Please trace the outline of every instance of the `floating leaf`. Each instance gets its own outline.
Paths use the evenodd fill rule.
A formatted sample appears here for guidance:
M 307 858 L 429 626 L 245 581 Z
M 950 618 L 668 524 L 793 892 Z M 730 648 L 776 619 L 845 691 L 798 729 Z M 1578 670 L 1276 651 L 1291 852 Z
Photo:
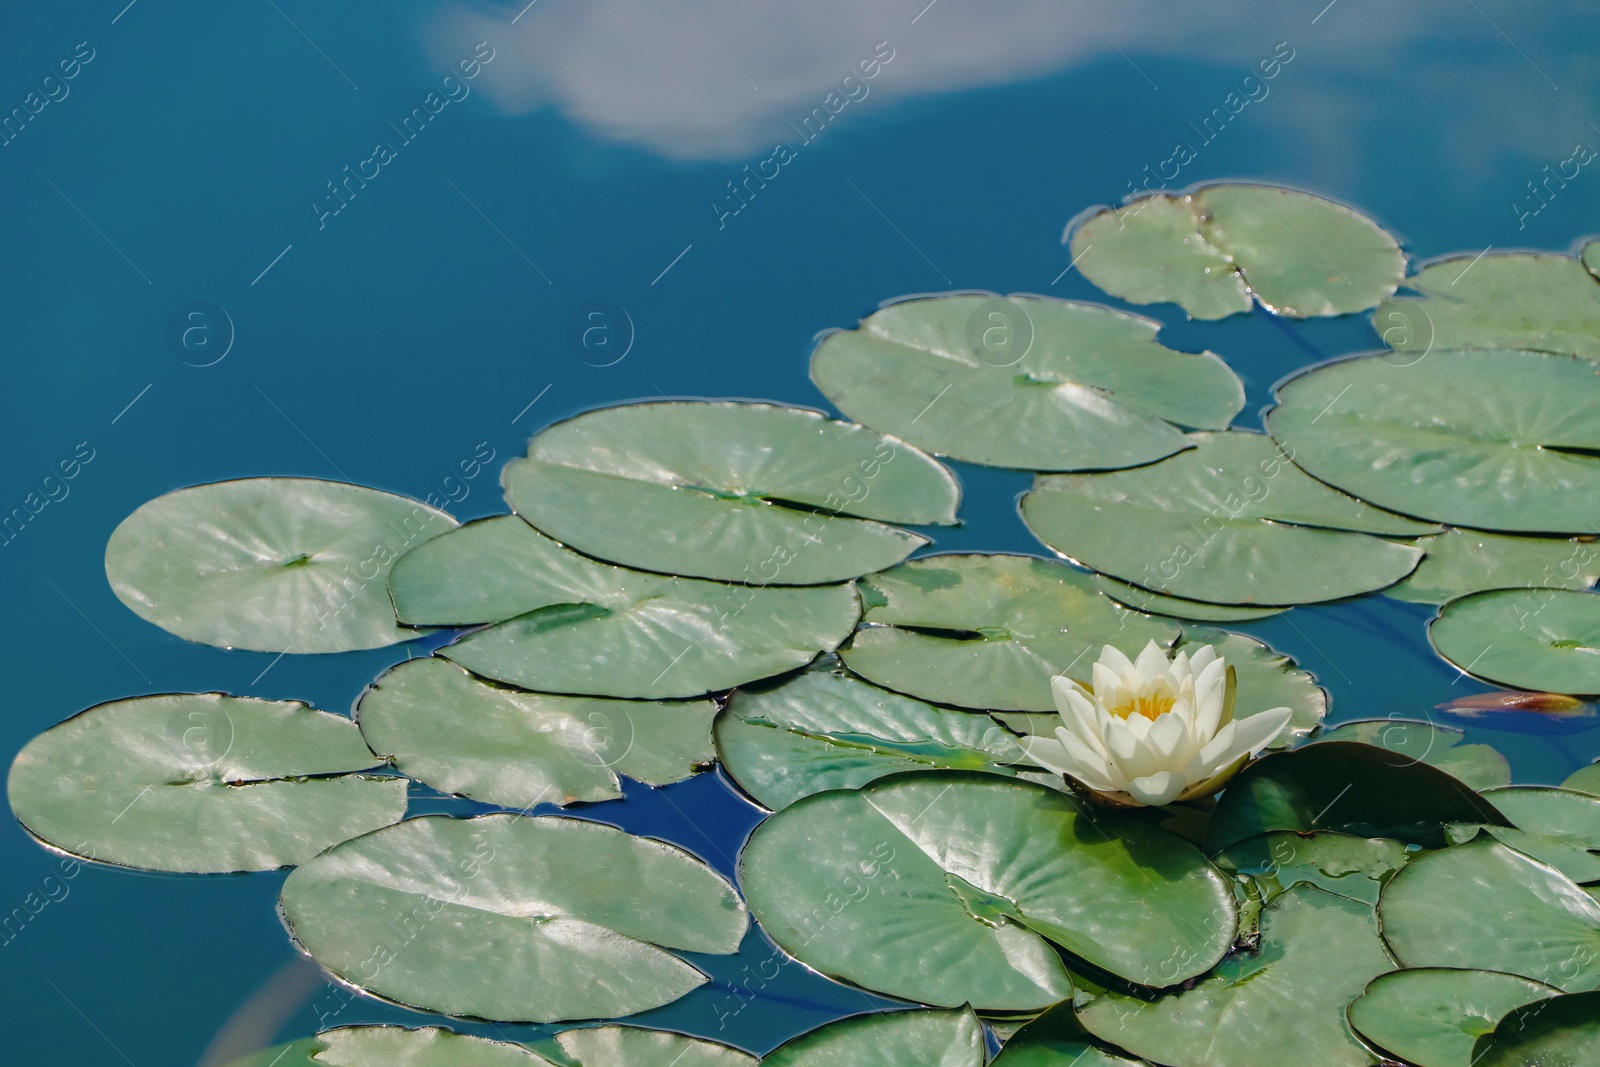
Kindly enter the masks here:
M 118 526 L 107 543 L 105 567 L 113 591 L 135 614 L 184 639 L 216 646 L 269 652 L 326 653 L 378 647 L 412 639 L 417 633 L 397 627 L 386 589 L 388 571 L 400 554 L 457 525 L 449 515 L 411 499 L 355 485 L 301 478 L 252 478 L 181 488 L 143 504 Z
M 1575 258 L 1563 255 L 1514 253 L 1474 254 L 1449 257 L 1427 265 L 1403 283 L 1423 297 L 1390 297 L 1377 308 L 1372 319 L 1385 344 L 1406 355 L 1404 362 L 1425 357 L 1431 349 L 1479 347 L 1517 348 L 1600 356 L 1600 284 Z
M 1501 842 L 1555 867 L 1578 884 L 1600 882 L 1600 798 L 1576 790 L 1525 786 L 1487 790 L 1484 796 L 1514 824 L 1516 828 L 1463 826 L 1452 829 L 1452 840 L 1468 841 L 1482 829 Z
M 1185 620 L 1213 622 L 1246 622 L 1281 614 L 1288 607 L 1261 607 L 1215 604 L 1168 596 L 1150 591 L 1101 574 L 1096 574 L 1093 581 L 1097 589 L 1118 603 L 1137 611 Z
M 1571 991 L 1600 987 L 1600 904 L 1557 870 L 1487 837 L 1413 859 L 1386 887 L 1378 905 L 1385 939 L 1397 957 L 1408 967 L 1450 967 L 1505 971 Z
M 567 1030 L 557 1035 L 556 1040 L 565 1056 L 577 1067 L 755 1067 L 756 1058 L 736 1049 L 718 1043 L 669 1032 L 615 1025 L 592 1028 Z
M 1384 591 L 1384 595 L 1405 601 L 1440 604 L 1470 593 L 1499 588 L 1589 589 L 1600 575 L 1600 547 L 1590 539 L 1575 539 L 1519 537 L 1452 528 L 1440 534 L 1420 539 L 1415 544 L 1426 552 L 1416 570 L 1402 582 Z
M 1594 795 L 1600 795 L 1600 761 L 1581 768 L 1568 777 L 1562 784 L 1564 788 L 1585 792 Z
M 832 789 L 854 789 L 894 772 L 931 768 L 968 769 L 1012 773 L 1004 765 L 1028 762 L 1015 736 L 986 715 L 941 708 L 873 686 L 831 669 L 813 669 L 774 687 L 736 690 L 715 723 L 717 752 L 727 773 L 757 802 L 774 811 L 810 795 Z
M 8 788 L 11 807 L 26 828 L 44 841 L 73 855 L 119 865 L 166 871 L 204 873 L 264 870 L 304 862 L 330 846 L 400 819 L 407 808 L 405 779 L 347 773 L 378 765 L 351 720 L 312 709 L 299 701 L 272 701 L 210 693 L 153 695 L 96 705 L 32 739 L 12 764 Z
M 1600 992 L 1585 992 L 1553 997 L 1515 1009 L 1507 1014 L 1491 1032 L 1479 1038 L 1472 1051 L 1471 1063 L 1476 1067 L 1593 1067 L 1600 1064 Z
M 811 378 L 836 406 L 853 418 L 938 453 L 978 464 L 1034 470 L 1076 470 L 1126 467 L 1146 463 L 1188 447 L 1175 424 L 1208 429 L 1225 428 L 1244 405 L 1243 384 L 1214 353 L 1179 353 L 1156 343 L 1159 322 L 1095 305 L 1035 297 L 956 294 L 895 302 L 863 320 L 858 329 L 827 334 L 812 354 Z
M 1323 363 L 1277 387 L 1278 405 L 1265 415 L 1266 428 L 1312 476 L 1369 501 L 1425 519 L 1483 530 L 1560 533 L 1600 533 L 1600 510 L 1593 504 L 1600 490 L 1600 421 L 1592 416 L 1600 402 L 1600 363 L 1568 355 L 1505 349 L 1433 351 L 1426 359 L 1401 367 L 1388 352 Z
M 1343 205 L 1294 190 L 1248 183 L 1211 184 L 1187 195 L 1158 194 L 1091 215 L 1070 234 L 1071 255 L 1084 276 L 1106 291 L 1134 303 L 1177 302 L 1195 319 L 1217 319 L 1252 308 L 1252 297 L 1273 313 L 1295 318 L 1338 315 L 1366 310 L 1394 292 L 1405 273 L 1405 258 L 1394 238 L 1365 216 Z
M 1095 1000 L 1078 1012 L 1085 1026 L 1099 1037 L 1154 1062 L 1181 1067 L 1279 1067 L 1284 1064 L 1325 1064 L 1329 1067 L 1367 1067 L 1373 1057 L 1355 1038 L 1345 1017 L 1345 1006 L 1376 976 L 1395 967 L 1385 949 L 1369 906 L 1307 884 L 1289 889 L 1262 910 L 1260 950 L 1235 952 L 1192 988 L 1149 1001 L 1111 992 Z
M 1438 653 L 1462 671 L 1498 684 L 1562 694 L 1600 694 L 1600 594 L 1562 590 L 1499 590 L 1469 595 L 1447 603 L 1429 626 L 1429 638 Z
M 1293 660 L 1261 641 L 1248 635 L 1191 625 L 1185 628 L 1183 640 L 1178 647 L 1193 653 L 1196 645 L 1209 644 L 1235 669 L 1237 691 L 1232 715 L 1238 719 L 1279 707 L 1290 707 L 1292 716 L 1268 748 L 1286 747 L 1306 738 L 1320 726 L 1326 716 L 1329 701 L 1327 692 L 1320 687 L 1311 673 L 1298 668 Z
M 768 1054 L 761 1062 L 768 1067 L 983 1067 L 986 1055 L 983 1027 L 970 1010 L 915 1010 L 864 1014 L 837 1021 L 798 1036 Z
M 694 697 L 798 668 L 846 638 L 860 615 L 852 585 L 807 588 L 751 587 L 649 574 L 594 562 L 549 540 L 515 517 L 503 516 L 469 524 L 407 556 L 395 569 L 392 589 L 401 621 L 414 625 L 468 625 L 486 622 L 501 623 L 446 646 L 440 653 L 478 674 L 532 690 L 630 698 Z
M 1322 734 L 1318 741 L 1352 741 L 1380 747 L 1401 757 L 1394 764 L 1403 766 L 1413 762 L 1422 762 L 1439 769 L 1478 791 L 1510 784 L 1511 768 L 1505 757 L 1491 746 L 1484 744 L 1462 744 L 1465 733 L 1460 729 L 1417 720 L 1383 719 L 1343 723 Z
M 401 1004 L 451 1015 L 534 1022 L 623 1016 L 672 1002 L 706 981 L 704 974 L 665 949 L 722 954 L 735 952 L 748 924 L 745 909 L 729 884 L 698 860 L 676 847 L 602 825 L 565 818 L 496 814 L 467 819 L 420 817 L 344 843 L 293 871 L 283 886 L 279 906 L 292 936 L 314 960 L 346 982 Z
M 1024 519 L 1037 538 L 1077 563 L 1170 596 L 1219 603 L 1273 606 L 1331 600 L 1388 586 L 1411 571 L 1422 554 L 1416 549 L 1350 530 L 1389 534 L 1415 533 L 1428 527 L 1373 509 L 1307 477 L 1263 434 L 1236 432 L 1190 434 L 1195 448 L 1157 463 L 1125 472 L 1041 476 L 1021 503 Z
M 484 803 L 526 810 L 542 803 L 562 804 L 620 798 L 619 775 L 656 786 L 680 780 L 714 759 L 710 727 L 717 706 L 711 700 L 686 703 L 633 701 L 566 696 L 509 689 L 482 682 L 455 664 L 437 657 L 405 661 L 379 677 L 360 698 L 357 714 L 361 730 L 373 750 L 386 754 L 401 772 L 442 791 L 464 795 Z
M 1383 838 L 1365 838 L 1325 831 L 1303 834 L 1290 831 L 1274 831 L 1235 843 L 1214 858 L 1220 869 L 1250 878 L 1259 889 L 1263 901 L 1270 901 L 1298 883 L 1309 883 L 1321 889 L 1370 905 L 1376 905 L 1382 885 L 1408 860 L 1407 847 L 1400 841 Z
M 1473 1044 L 1480 1035 L 1493 1031 L 1497 1022 L 1512 1009 L 1559 993 L 1555 988 L 1518 976 L 1491 971 L 1438 968 L 1418 968 L 1397 971 L 1374 978 L 1364 993 L 1350 1004 L 1348 1016 L 1354 1030 L 1375 1046 L 1420 1067 L 1474 1067 Z
M 923 557 L 861 581 L 867 628 L 857 632 L 840 654 L 847 667 L 877 684 L 930 701 L 980 709 L 1053 711 L 1050 679 L 1066 673 L 1087 683 L 1092 665 L 1106 643 L 1134 653 L 1150 640 L 1170 646 L 1179 634 L 1177 625 L 1124 609 L 1096 591 L 1089 576 L 1063 564 L 1021 555 L 948 554 Z
M 230 1067 L 555 1067 L 549 1061 L 521 1045 L 458 1033 L 435 1027 L 412 1029 L 389 1025 L 372 1025 L 335 1028 L 306 1039 L 275 1047 L 233 1063 Z
M 1471 788 L 1442 771 L 1375 746 L 1347 741 L 1326 741 L 1262 757 L 1230 781 L 1213 815 L 1206 850 L 1214 854 L 1240 841 L 1271 830 L 1332 830 L 1360 837 L 1387 837 L 1433 849 L 1445 846 L 1444 825 L 1458 821 L 1507 826 L 1503 816 Z
M 1070 796 L 1039 785 L 987 774 L 941 770 L 895 775 L 857 790 L 823 793 L 801 800 L 771 817 L 755 829 L 741 857 L 742 884 L 751 908 L 770 937 L 796 958 L 823 973 L 882 993 L 937 1006 L 971 1005 L 982 1012 L 1023 1012 L 1042 1008 L 1072 995 L 1070 981 L 1053 944 L 1134 982 L 1167 986 L 1201 973 L 1217 961 L 1234 939 L 1235 907 L 1228 885 L 1191 845 L 1142 821 L 1091 813 Z
M 638 569 L 756 584 L 809 585 L 845 580 L 898 563 L 928 539 L 881 523 L 953 523 L 960 490 L 951 472 L 919 450 L 860 426 L 830 420 L 815 411 L 761 404 L 700 401 L 667 401 L 598 409 L 546 428 L 531 440 L 528 456 L 508 464 L 501 477 L 507 500 L 518 514 L 551 537 L 590 555 Z
M 1006 1040 L 999 1054 L 991 1063 L 990 1067 L 1143 1067 L 1143 1061 L 1126 1058 L 1102 1047 L 1078 1022 L 1073 1003 L 1064 1003 L 1049 1009 L 1035 1019 L 1025 1024 Z

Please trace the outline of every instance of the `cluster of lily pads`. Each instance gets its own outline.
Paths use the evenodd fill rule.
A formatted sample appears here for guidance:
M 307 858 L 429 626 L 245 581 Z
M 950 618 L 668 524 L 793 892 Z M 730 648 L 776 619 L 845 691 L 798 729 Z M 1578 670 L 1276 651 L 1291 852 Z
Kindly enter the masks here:
M 435 652 L 386 669 L 343 717 L 291 702 L 215 693 L 139 696 L 93 707 L 33 739 L 12 764 L 8 796 L 19 821 L 44 844 L 102 863 L 182 873 L 292 868 L 278 906 L 293 943 L 339 980 L 388 1001 L 447 1016 L 576 1025 L 528 1046 L 427 1027 L 346 1026 L 261 1053 L 255 1064 L 744 1066 L 754 1056 L 699 1038 L 606 1022 L 675 1002 L 708 979 L 685 955 L 736 953 L 754 920 L 776 946 L 816 972 L 913 1006 L 831 1023 L 769 1052 L 763 1064 L 938 1064 L 1006 1067 L 1406 1062 L 1423 1067 L 1591 1062 L 1600 1041 L 1600 767 L 1582 769 L 1562 787 L 1514 786 L 1504 757 L 1429 721 L 1356 721 L 1325 730 L 1328 696 L 1309 674 L 1255 637 L 1210 627 L 1377 591 L 1441 607 L 1429 630 L 1438 653 L 1463 671 L 1560 705 L 1600 691 L 1600 375 L 1600 245 L 1582 256 L 1489 254 L 1428 265 L 1411 277 L 1395 239 L 1353 209 L 1288 189 L 1229 183 L 1086 214 L 1067 233 L 1080 271 L 1134 304 L 1168 300 L 1207 320 L 1253 308 L 1292 317 L 1373 311 L 1389 350 L 1320 364 L 1280 384 L 1263 433 L 1229 428 L 1245 403 L 1242 382 L 1218 355 L 1166 349 L 1155 321 L 1090 303 L 963 293 L 898 301 L 817 343 L 811 376 L 849 423 L 804 408 L 671 399 L 595 410 L 543 429 L 501 475 L 510 514 L 470 522 L 378 489 L 300 478 L 253 478 L 178 489 L 135 510 L 110 537 L 105 568 L 116 595 L 143 618 L 190 642 L 275 653 L 332 653 L 387 646 L 448 630 Z M 1158 653 L 1228 664 L 1226 717 L 1267 724 L 1267 754 L 1169 805 L 1107 805 L 1102 787 L 1029 758 L 1071 716 L 1060 691 L 1091 697 L 1104 647 L 1132 655 L 1152 644 Z M 769 815 L 742 847 L 737 887 L 684 848 L 548 809 L 620 797 L 622 778 L 662 786 L 716 766 Z M 1029 527 L 1058 557 L 918 551 L 959 514 L 959 482 L 937 457 L 1038 472 L 1020 507 Z M 474 817 L 405 817 L 410 781 L 501 809 Z

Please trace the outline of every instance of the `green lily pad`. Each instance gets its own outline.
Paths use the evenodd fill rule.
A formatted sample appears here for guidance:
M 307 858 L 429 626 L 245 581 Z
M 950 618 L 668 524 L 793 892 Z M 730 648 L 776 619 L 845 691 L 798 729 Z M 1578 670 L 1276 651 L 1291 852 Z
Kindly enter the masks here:
M 921 558 L 861 580 L 865 627 L 839 653 L 847 668 L 879 685 L 929 701 L 979 709 L 1050 711 L 1054 708 L 1050 679 L 1064 673 L 1087 683 L 1092 665 L 1106 643 L 1134 653 L 1150 640 L 1170 646 L 1180 633 L 1177 625 L 1127 610 L 1096 591 L 1089 575 L 1060 563 L 1019 555 L 945 554 Z
M 389 1025 L 369 1025 L 336 1028 L 235 1061 L 229 1067 L 553 1067 L 550 1061 L 520 1045 L 463 1034 L 435 1027 L 412 1029 Z
M 1367 1067 L 1374 1059 L 1349 1029 L 1344 1008 L 1373 978 L 1395 966 L 1378 933 L 1371 907 L 1305 884 L 1289 889 L 1262 910 L 1260 949 L 1235 952 L 1192 988 L 1150 1000 L 1109 992 L 1078 1011 L 1083 1024 L 1100 1038 L 1152 1061 L 1177 1067 L 1278 1067 L 1285 1064 L 1325 1064 L 1329 1067 Z
M 1409 967 L 1449 967 L 1505 971 L 1574 992 L 1600 986 L 1600 904 L 1555 868 L 1482 835 L 1473 841 L 1413 859 L 1386 887 L 1378 905 L 1385 939 L 1399 960 Z
M 1600 576 L 1600 548 L 1590 539 L 1534 538 L 1502 535 L 1473 530 L 1451 529 L 1415 542 L 1426 553 L 1414 573 L 1383 592 L 1387 597 L 1414 602 L 1440 604 L 1470 593 L 1500 588 L 1589 589 Z
M 1375 1046 L 1418 1067 L 1474 1067 L 1473 1045 L 1480 1035 L 1493 1031 L 1496 1023 L 1512 1009 L 1559 993 L 1555 988 L 1519 976 L 1491 971 L 1439 968 L 1417 968 L 1392 972 L 1375 978 L 1347 1010 L 1350 1022 L 1355 1031 Z
M 1035 470 L 1077 470 L 1127 467 L 1150 462 L 1189 446 L 1177 426 L 1224 429 L 1244 405 L 1243 387 L 1236 375 L 1214 353 L 1188 354 L 1158 344 L 1159 322 L 1096 305 L 1025 296 L 956 294 L 896 302 L 863 319 L 858 329 L 827 334 L 813 352 L 810 376 L 827 398 L 849 416 L 937 453 L 979 464 Z
M 542 803 L 590 802 L 621 797 L 619 775 L 656 786 L 683 779 L 715 760 L 710 726 L 717 709 L 714 702 L 648 702 L 566 696 L 509 689 L 485 683 L 446 659 L 426 658 L 403 662 L 378 678 L 361 696 L 356 716 L 369 747 L 388 756 L 400 772 L 442 791 L 509 808 L 528 810 Z
M 1581 768 L 1568 777 L 1561 785 L 1565 788 L 1575 790 L 1595 795 L 1600 795 L 1600 761 Z
M 1438 653 L 1465 673 L 1502 685 L 1554 693 L 1587 695 L 1600 693 L 1600 594 L 1562 590 L 1498 590 L 1472 594 L 1447 603 L 1429 626 L 1429 638 Z
M 1558 869 L 1579 884 L 1600 882 L 1600 798 L 1575 790 L 1530 786 L 1486 790 L 1484 796 L 1515 825 L 1515 829 L 1500 827 L 1482 828 L 1498 840 Z M 1469 840 L 1479 831 L 1477 826 L 1465 825 L 1452 830 L 1452 839 L 1459 841 Z
M 1213 854 L 1247 838 L 1273 830 L 1332 830 L 1360 837 L 1386 837 L 1433 849 L 1445 846 L 1444 826 L 1459 821 L 1505 826 L 1508 822 L 1491 804 L 1465 784 L 1428 764 L 1400 758 L 1384 748 L 1348 741 L 1325 741 L 1261 757 L 1228 783 L 1212 817 L 1206 851 Z
M 1252 297 L 1272 313 L 1295 318 L 1341 315 L 1366 310 L 1394 292 L 1405 275 L 1405 258 L 1394 238 L 1366 216 L 1342 205 L 1298 191 L 1249 183 L 1212 184 L 1186 195 L 1155 194 L 1118 209 L 1104 209 L 1083 221 L 1070 235 L 1071 255 L 1084 276 L 1106 291 L 1134 303 L 1177 302 L 1195 319 L 1217 319 L 1252 308 Z
M 1312 476 L 1376 504 L 1425 519 L 1483 530 L 1567 534 L 1600 532 L 1600 512 L 1593 503 L 1600 491 L 1600 421 L 1592 416 L 1600 401 L 1600 363 L 1569 355 L 1506 349 L 1432 351 L 1427 358 L 1401 367 L 1392 353 L 1372 354 L 1319 365 L 1277 387 L 1278 404 L 1265 415 L 1266 428 Z
M 814 669 L 773 687 L 735 690 L 714 726 L 718 756 L 730 777 L 756 801 L 771 810 L 781 809 L 804 797 L 832 789 L 853 789 L 896 772 L 935 768 L 983 770 L 1014 774 L 1006 765 L 1028 763 L 1016 736 L 985 715 L 937 707 L 869 684 L 832 669 Z
M 407 786 L 405 779 L 348 773 L 379 765 L 351 720 L 312 709 L 298 701 L 272 701 L 210 693 L 152 695 L 94 706 L 32 739 L 15 758 L 8 783 L 9 802 L 18 819 L 35 836 L 72 855 L 118 865 L 174 872 L 207 873 L 265 870 L 305 862 L 331 845 L 395 822 L 405 814 Z
M 355 485 L 301 478 L 252 478 L 181 488 L 143 504 L 119 525 L 108 540 L 104 566 L 113 591 L 134 613 L 181 638 L 210 645 L 268 652 L 326 653 L 380 647 L 415 638 L 417 632 L 397 627 L 386 589 L 388 571 L 401 554 L 457 525 L 448 514 L 411 499 Z
M 1461 729 L 1418 720 L 1382 719 L 1343 723 L 1322 734 L 1318 741 L 1351 741 L 1377 746 L 1403 758 L 1396 763 L 1423 762 L 1441 770 L 1476 790 L 1483 790 L 1511 784 L 1511 770 L 1507 759 L 1490 745 L 1476 743 L 1462 744 L 1466 733 Z
M 532 1022 L 617 1017 L 668 1004 L 706 982 L 705 975 L 667 949 L 725 955 L 736 951 L 749 920 L 732 887 L 702 862 L 673 846 L 606 826 L 560 817 L 492 814 L 464 820 L 436 816 L 413 819 L 340 845 L 291 872 L 281 891 L 280 910 L 292 937 L 314 960 L 346 982 L 401 1004 L 452 1015 Z
M 1021 1027 L 1006 1040 L 999 1054 L 989 1067 L 1144 1067 L 1143 1061 L 1127 1058 L 1102 1046 L 1079 1024 L 1073 1003 L 1065 1003 L 1051 1008 Z
M 1213 860 L 1222 870 L 1249 878 L 1258 888 L 1261 899 L 1267 903 L 1295 885 L 1303 883 L 1370 905 L 1376 905 L 1382 887 L 1409 859 L 1407 845 L 1395 839 L 1365 838 L 1325 831 L 1303 834 L 1290 831 L 1274 831 L 1234 843 Z
M 801 667 L 846 638 L 860 616 L 852 585 L 799 588 L 743 586 L 650 574 L 594 562 L 552 541 L 511 515 L 470 523 L 407 556 L 396 566 L 391 583 L 399 619 L 410 625 L 464 625 L 500 623 L 440 649 L 440 654 L 485 677 L 537 691 L 631 698 L 695 697 Z
M 755 1067 L 756 1058 L 739 1050 L 714 1042 L 670 1032 L 612 1025 L 593 1028 L 567 1030 L 557 1035 L 556 1040 L 565 1057 L 576 1067 Z
M 1212 622 L 1247 622 L 1276 615 L 1286 611 L 1289 607 L 1262 607 L 1216 604 L 1168 596 L 1150 591 L 1101 574 L 1095 574 L 1094 579 L 1095 588 L 1123 606 L 1142 612 L 1184 620 Z
M 1070 996 L 1073 988 L 1055 945 L 1136 983 L 1167 986 L 1203 972 L 1220 959 L 1234 938 L 1236 910 L 1224 878 L 1191 845 L 1140 820 L 1092 813 L 1067 795 L 1033 783 L 973 772 L 937 771 L 899 774 L 855 790 L 823 793 L 799 801 L 758 825 L 741 856 L 741 881 L 752 911 L 768 935 L 798 960 L 828 975 L 882 993 L 937 1006 L 970 1005 L 986 1012 L 1032 1012 Z
M 797 1036 L 765 1056 L 761 1062 L 769 1067 L 983 1067 L 986 1055 L 983 1027 L 970 1010 L 916 1010 L 873 1013 L 850 1017 Z
M 1600 882 L 1600 856 L 1589 849 L 1554 836 L 1526 831 L 1518 828 L 1489 827 L 1472 824 L 1455 824 L 1447 828 L 1447 837 L 1451 844 L 1463 844 L 1483 834 L 1555 868 L 1575 882 L 1588 887 Z
M 1600 992 L 1585 992 L 1557 996 L 1515 1009 L 1501 1019 L 1494 1031 L 1479 1038 L 1472 1051 L 1472 1064 L 1479 1067 L 1600 1067 Z
M 527 457 L 508 463 L 501 476 L 507 500 L 517 513 L 546 534 L 589 555 L 639 569 L 756 584 L 807 585 L 842 581 L 898 563 L 928 539 L 882 523 L 953 523 L 960 490 L 950 471 L 918 449 L 857 425 L 833 421 L 814 411 L 763 404 L 699 401 L 666 401 L 597 409 L 545 429 L 531 440 Z
M 1374 311 L 1373 322 L 1386 344 L 1410 358 L 1422 358 L 1431 349 L 1479 347 L 1521 348 L 1600 357 L 1600 285 L 1576 258 L 1566 255 L 1510 253 L 1480 254 L 1470 253 L 1435 261 L 1404 281 L 1406 287 L 1421 293 L 1421 297 L 1390 297 Z
M 1330 700 L 1311 673 L 1298 668 L 1295 661 L 1250 635 L 1191 625 L 1186 627 L 1178 649 L 1193 653 L 1197 644 L 1215 645 L 1218 655 L 1235 669 L 1236 693 L 1232 714 L 1236 720 L 1279 707 L 1290 707 L 1291 717 L 1274 740 L 1269 743 L 1269 749 L 1288 747 L 1308 737 L 1322 725 Z
M 1082 565 L 1166 595 L 1216 603 L 1279 606 L 1338 599 L 1388 586 L 1408 574 L 1422 556 L 1419 550 L 1351 530 L 1390 534 L 1412 533 L 1428 528 L 1367 506 L 1306 476 L 1264 435 L 1237 431 L 1189 435 L 1196 448 L 1130 471 L 1042 476 L 1022 501 L 1022 514 L 1031 531 L 1051 548 Z

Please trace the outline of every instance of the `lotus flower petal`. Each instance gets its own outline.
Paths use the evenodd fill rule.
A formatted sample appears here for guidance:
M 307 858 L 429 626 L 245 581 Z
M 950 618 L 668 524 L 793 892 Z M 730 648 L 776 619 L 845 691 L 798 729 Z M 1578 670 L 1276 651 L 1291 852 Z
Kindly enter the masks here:
M 1029 760 L 1073 780 L 1117 803 L 1157 806 L 1212 793 L 1276 737 L 1290 719 L 1290 708 L 1275 708 L 1235 721 L 1226 712 L 1230 668 L 1212 645 L 1169 655 L 1153 640 L 1132 660 L 1113 646 L 1105 646 L 1092 669 L 1093 691 L 1062 675 L 1051 682 L 1061 722 L 1053 737 L 1026 737 L 1022 743 Z

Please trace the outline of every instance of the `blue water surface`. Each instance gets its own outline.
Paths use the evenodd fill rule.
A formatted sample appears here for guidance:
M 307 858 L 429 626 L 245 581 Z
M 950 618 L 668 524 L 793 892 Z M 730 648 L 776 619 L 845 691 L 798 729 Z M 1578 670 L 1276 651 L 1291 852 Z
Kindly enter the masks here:
M 338 478 L 444 501 L 462 519 L 503 511 L 494 473 L 542 425 L 595 405 L 662 395 L 744 397 L 826 406 L 805 373 L 811 339 L 903 294 L 967 288 L 1116 302 L 1073 271 L 1059 239 L 1069 218 L 1137 190 L 1235 177 L 1297 186 L 1358 205 L 1395 231 L 1415 258 L 1517 248 L 1564 250 L 1597 227 L 1600 173 L 1546 181 L 1581 146 L 1600 145 L 1600 38 L 1589 4 L 1498 0 L 1226 0 L 1184 5 L 1128 0 L 831 0 L 753 5 L 726 0 L 461 0 L 321 5 L 302 0 L 72 0 L 0 6 L 0 340 L 9 386 L 0 395 L 0 515 L 29 509 L 0 545 L 0 586 L 11 614 L 0 749 L 7 761 L 29 738 L 86 706 L 137 693 L 217 689 L 347 710 L 366 682 L 408 650 L 283 659 L 189 645 L 138 619 L 112 596 L 101 565 L 107 535 L 138 504 L 178 486 L 266 473 Z M 330 1024 L 438 1021 L 332 987 L 292 951 L 273 908 L 283 873 L 193 879 L 87 867 L 61 880 L 57 860 L 8 819 L 0 834 L 0 990 L 9 1063 L 207 1064 Z M 1423 635 L 1428 609 L 1373 598 L 1304 609 L 1248 627 L 1313 671 L 1333 695 L 1333 720 L 1419 714 L 1480 687 L 1433 656 Z M 763 1051 L 803 1029 L 887 1002 L 810 975 L 753 933 L 739 956 L 697 959 L 714 980 L 690 997 L 638 1019 Z M 1274 380 L 1315 360 L 1377 346 L 1366 316 L 1291 324 L 1259 313 L 1207 325 L 1160 304 L 1167 345 L 1220 352 L 1247 382 L 1246 426 L 1256 426 Z M 725 873 L 760 813 L 714 773 L 581 812 L 683 844 Z M 938 532 L 936 549 L 1043 551 L 1016 515 L 1026 475 L 957 465 L 966 490 L 962 527 Z M 1520 781 L 1554 782 L 1600 753 L 1600 734 L 1475 733 L 1510 756 Z M 461 1022 L 460 1028 L 526 1040 L 541 1030 Z M 413 811 L 468 810 L 417 788 Z M 496 459 L 468 479 L 461 464 L 492 451 Z M 76 477 L 47 481 L 75 457 Z

